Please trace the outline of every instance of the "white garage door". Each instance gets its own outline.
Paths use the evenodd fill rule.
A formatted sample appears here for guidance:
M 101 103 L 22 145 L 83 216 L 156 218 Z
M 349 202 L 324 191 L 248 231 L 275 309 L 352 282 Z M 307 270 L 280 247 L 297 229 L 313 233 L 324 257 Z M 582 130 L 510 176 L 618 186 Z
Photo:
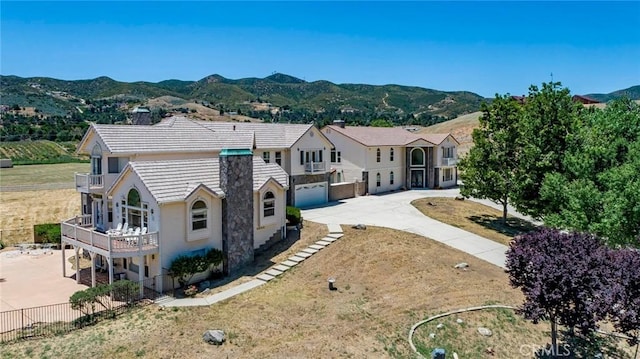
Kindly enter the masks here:
M 295 186 L 295 207 L 307 207 L 327 203 L 328 186 L 328 182 L 320 182 L 318 183 L 313 183 Z

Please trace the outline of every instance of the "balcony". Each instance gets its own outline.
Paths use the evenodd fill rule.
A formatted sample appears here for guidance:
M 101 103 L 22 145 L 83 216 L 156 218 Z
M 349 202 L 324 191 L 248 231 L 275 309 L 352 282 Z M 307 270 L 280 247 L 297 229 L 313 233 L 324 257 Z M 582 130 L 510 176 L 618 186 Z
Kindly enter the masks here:
M 159 233 L 155 232 L 144 234 L 135 235 L 127 234 L 107 234 L 96 231 L 91 222 L 91 216 L 77 216 L 61 223 L 61 230 L 62 240 L 67 243 L 91 251 L 95 252 L 106 257 L 117 258 L 122 258 L 140 256 L 148 254 L 157 254 L 159 249 Z
M 104 190 L 104 175 L 94 175 L 86 173 L 76 173 L 75 176 L 76 189 L 78 192 L 87 193 L 99 192 Z
M 325 163 L 323 162 L 307 162 L 309 163 L 305 163 L 305 173 L 310 174 L 320 173 L 325 172 Z
M 441 161 L 440 166 L 454 166 L 458 163 L 458 159 L 456 158 L 442 158 Z

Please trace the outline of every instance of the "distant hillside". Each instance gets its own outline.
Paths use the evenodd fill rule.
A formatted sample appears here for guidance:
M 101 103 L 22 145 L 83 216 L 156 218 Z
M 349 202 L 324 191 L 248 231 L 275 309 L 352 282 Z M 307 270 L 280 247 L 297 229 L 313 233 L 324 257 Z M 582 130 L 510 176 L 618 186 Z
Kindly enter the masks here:
M 469 151 L 473 144 L 472 134 L 473 130 L 479 126 L 479 119 L 483 112 L 478 111 L 473 113 L 464 115 L 451 120 L 436 124 L 419 130 L 418 133 L 451 133 L 460 143 L 458 150 L 458 155 L 461 156 L 466 155 Z
M 483 97 L 470 92 L 448 92 L 424 88 L 395 85 L 337 84 L 326 81 L 307 82 L 289 75 L 277 73 L 263 78 L 246 78 L 234 80 L 215 74 L 197 81 L 167 80 L 156 83 L 142 82 L 121 82 L 105 77 L 88 80 L 68 81 L 43 77 L 25 78 L 14 76 L 0 76 L 0 103 L 5 110 L 9 107 L 35 108 L 40 116 L 69 116 L 75 113 L 83 113 L 88 120 L 96 120 L 92 114 L 102 111 L 102 107 L 117 104 L 116 110 L 125 114 L 135 106 L 148 105 L 154 98 L 169 96 L 185 103 L 196 103 L 215 110 L 221 110 L 222 114 L 240 114 L 269 121 L 305 122 L 314 121 L 321 124 L 329 122 L 339 116 L 350 122 L 365 125 L 375 118 L 384 118 L 400 124 L 429 124 L 478 110 Z M 171 106 L 162 107 L 167 112 L 185 111 L 185 107 Z M 199 111 L 191 105 L 186 111 Z
M 601 102 L 608 102 L 615 99 L 625 96 L 631 99 L 636 100 L 640 100 L 640 85 L 636 85 L 638 86 L 633 86 L 626 89 L 616 91 L 606 94 L 588 94 L 584 96 L 592 98 Z

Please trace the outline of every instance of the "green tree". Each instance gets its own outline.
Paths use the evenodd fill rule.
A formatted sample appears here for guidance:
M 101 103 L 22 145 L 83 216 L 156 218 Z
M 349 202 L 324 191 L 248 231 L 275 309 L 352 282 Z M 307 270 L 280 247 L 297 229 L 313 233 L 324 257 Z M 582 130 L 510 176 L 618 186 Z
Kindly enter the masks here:
M 388 120 L 384 119 L 376 119 L 372 121 L 371 120 L 370 126 L 373 127 L 393 127 L 393 123 Z
M 519 164 L 520 150 L 518 146 L 518 129 L 520 120 L 522 116 L 522 106 L 509 95 L 498 95 L 490 105 L 483 103 L 481 109 L 483 113 L 479 120 L 480 124 L 472 133 L 474 144 L 468 155 L 461 160 L 458 166 L 461 179 L 464 184 L 461 189 L 461 194 L 467 197 L 486 198 L 502 205 L 503 209 L 502 221 L 506 223 L 507 215 L 507 207 L 513 194 L 515 180 Z
M 545 175 L 552 172 L 564 173 L 563 159 L 564 153 L 575 146 L 576 142 L 573 136 L 576 127 L 580 122 L 580 116 L 582 105 L 572 100 L 569 89 L 561 87 L 561 83 L 557 82 L 543 83 L 541 90 L 533 84 L 529 90 L 529 94 L 524 101 L 522 117 L 518 139 L 522 151 L 519 158 L 517 181 L 515 181 L 515 191 L 512 201 L 518 211 L 540 219 L 546 212 L 554 210 L 551 204 L 540 195 L 540 191 Z
M 546 176 L 541 187 L 541 198 L 550 205 L 544 216 L 545 224 L 551 226 L 595 233 L 606 240 L 611 245 L 630 245 L 640 246 L 640 108 L 640 105 L 628 99 L 612 101 L 604 110 L 593 109 L 584 113 L 584 121 L 574 133 L 576 144 L 565 153 L 563 160 L 564 171 L 556 171 Z
M 176 257 L 172 262 L 169 268 L 169 271 L 173 277 L 177 278 L 181 286 L 184 287 L 189 283 L 195 274 L 205 271 L 211 266 L 220 264 L 223 260 L 223 256 L 221 251 L 217 249 L 210 249 L 203 255 L 192 255 L 194 256 L 183 255 Z

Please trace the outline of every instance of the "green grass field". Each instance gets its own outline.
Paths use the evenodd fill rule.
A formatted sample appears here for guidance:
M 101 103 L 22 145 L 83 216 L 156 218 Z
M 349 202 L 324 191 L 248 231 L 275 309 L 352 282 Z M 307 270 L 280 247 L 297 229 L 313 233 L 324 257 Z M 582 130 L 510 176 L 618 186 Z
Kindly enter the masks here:
M 12 168 L 4 168 L 0 169 L 0 186 L 19 186 L 40 185 L 56 183 L 72 183 L 75 181 L 74 172 L 86 173 L 90 171 L 90 163 L 62 163 L 60 164 L 36 165 L 19 165 Z

